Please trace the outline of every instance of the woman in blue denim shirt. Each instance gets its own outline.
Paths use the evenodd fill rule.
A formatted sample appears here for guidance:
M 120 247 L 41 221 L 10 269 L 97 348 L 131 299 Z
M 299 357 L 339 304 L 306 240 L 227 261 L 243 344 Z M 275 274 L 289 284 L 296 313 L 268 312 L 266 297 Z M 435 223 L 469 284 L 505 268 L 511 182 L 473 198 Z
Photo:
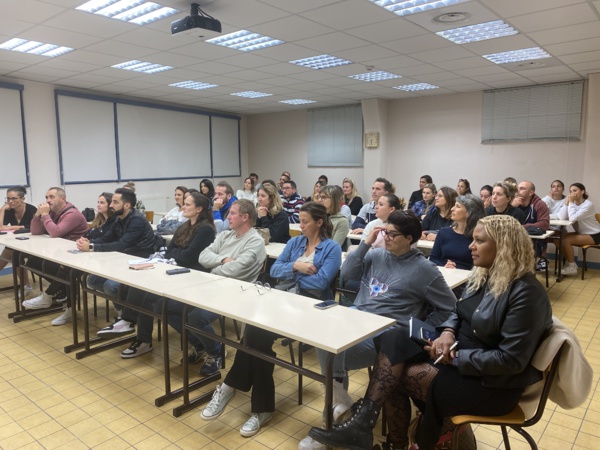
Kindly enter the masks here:
M 309 201 L 300 208 L 300 227 L 302 235 L 293 238 L 289 241 L 281 254 L 271 268 L 271 277 L 279 279 L 287 289 L 304 295 L 324 299 L 332 299 L 330 286 L 339 270 L 341 263 L 341 248 L 339 244 L 331 239 L 332 225 L 327 215 L 326 208 L 321 204 Z
M 331 298 L 330 286 L 341 265 L 341 246 L 331 239 L 332 225 L 327 215 L 326 209 L 321 203 L 309 202 L 303 205 L 299 213 L 300 225 L 303 235 L 291 239 L 271 269 L 271 277 L 290 280 L 289 286 L 297 286 L 299 294 L 320 298 Z M 251 391 L 251 416 L 241 427 L 240 434 L 246 438 L 257 434 L 261 427 L 270 420 L 275 410 L 275 387 L 273 377 L 274 364 L 242 351 L 237 351 L 234 361 L 222 385 L 217 387 L 211 400 L 201 414 L 201 418 L 208 421 L 216 419 L 221 415 L 238 389 L 245 392 Z M 276 356 L 272 348 L 274 340 L 279 336 L 270 331 L 247 325 L 244 339 L 247 346 L 269 355 Z

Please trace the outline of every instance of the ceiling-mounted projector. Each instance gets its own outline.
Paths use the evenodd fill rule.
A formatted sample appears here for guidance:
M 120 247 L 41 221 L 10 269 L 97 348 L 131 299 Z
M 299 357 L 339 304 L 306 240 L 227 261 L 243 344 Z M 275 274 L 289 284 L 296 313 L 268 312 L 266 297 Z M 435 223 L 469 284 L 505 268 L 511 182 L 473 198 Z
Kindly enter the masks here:
M 220 21 L 210 16 L 202 11 L 197 3 L 192 3 L 190 16 L 171 22 L 171 32 L 173 36 L 193 36 L 201 38 L 209 37 L 214 37 L 221 33 L 222 29 Z

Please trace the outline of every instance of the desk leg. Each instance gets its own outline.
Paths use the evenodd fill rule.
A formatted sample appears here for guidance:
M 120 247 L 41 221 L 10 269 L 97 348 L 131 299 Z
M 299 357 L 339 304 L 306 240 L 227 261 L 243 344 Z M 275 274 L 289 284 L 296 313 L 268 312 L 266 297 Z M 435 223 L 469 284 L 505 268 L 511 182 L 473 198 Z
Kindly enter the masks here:
M 186 305 L 183 311 L 183 316 L 182 339 L 184 348 L 183 355 L 183 388 L 172 392 L 173 398 L 176 396 L 183 396 L 183 404 L 173 409 L 173 413 L 174 417 L 179 417 L 186 412 L 191 410 L 198 406 L 207 402 L 213 397 L 214 389 L 190 401 L 190 391 L 204 386 L 220 379 L 221 377 L 220 371 L 213 375 L 209 376 L 190 384 L 189 379 L 189 365 L 187 347 L 188 339 L 187 318 L 191 307 Z
M 556 256 L 558 263 L 558 272 L 556 280 L 556 282 L 561 282 L 562 280 L 562 243 L 563 235 L 566 230 L 566 228 L 562 226 L 561 226 L 559 230 L 559 245 L 557 251 L 557 256 Z

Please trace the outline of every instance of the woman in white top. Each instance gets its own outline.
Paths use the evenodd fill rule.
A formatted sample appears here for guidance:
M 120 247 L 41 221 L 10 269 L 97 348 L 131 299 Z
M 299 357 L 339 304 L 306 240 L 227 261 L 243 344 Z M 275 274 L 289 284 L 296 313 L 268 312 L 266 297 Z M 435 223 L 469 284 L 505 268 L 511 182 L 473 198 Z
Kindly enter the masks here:
M 385 227 L 390 214 L 394 211 L 398 210 L 402 210 L 403 203 L 395 194 L 386 194 L 381 196 L 380 197 L 375 206 L 376 216 L 377 218 L 366 225 L 361 240 L 365 240 L 366 238 L 375 227 Z M 383 234 L 379 233 L 375 241 L 371 246 L 373 248 L 385 248 L 385 242 Z
M 244 189 L 241 189 L 236 192 L 236 197 L 239 199 L 247 199 L 251 201 L 257 206 L 257 192 L 255 188 L 255 182 L 251 177 L 247 177 L 244 181 Z
M 170 235 L 174 234 L 177 228 L 186 220 L 183 209 L 185 193 L 189 191 L 187 188 L 179 185 L 175 190 L 175 198 L 176 206 L 172 209 L 164 216 L 161 219 L 157 226 L 156 233 L 162 235 Z
M 551 190 L 549 194 L 541 199 L 548 205 L 550 215 L 550 219 L 558 219 L 558 215 L 561 208 L 565 202 L 564 187 L 564 183 L 560 180 L 554 180 L 551 184 Z
M 584 185 L 580 183 L 573 183 L 569 189 L 569 194 L 559 212 L 559 219 L 572 221 L 576 232 L 565 235 L 562 240 L 562 254 L 567 260 L 566 266 L 562 270 L 562 275 L 576 275 L 578 267 L 574 260 L 574 254 L 573 245 L 596 245 L 600 244 L 600 225 L 595 217 L 595 209 L 593 203 L 588 200 L 588 196 Z

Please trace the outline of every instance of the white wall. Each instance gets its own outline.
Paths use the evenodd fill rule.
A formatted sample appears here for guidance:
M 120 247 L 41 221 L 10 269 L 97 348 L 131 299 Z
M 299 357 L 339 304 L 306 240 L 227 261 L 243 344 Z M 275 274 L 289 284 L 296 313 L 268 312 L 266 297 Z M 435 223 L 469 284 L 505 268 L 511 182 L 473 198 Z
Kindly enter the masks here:
M 11 79 L 6 81 L 23 84 L 25 87 L 23 92 L 27 142 L 30 172 L 31 189 L 28 201 L 36 205 L 44 200 L 45 193 L 48 187 L 60 185 L 58 146 L 54 94 L 54 88 L 63 88 L 49 84 Z M 177 180 L 136 182 L 136 193 L 144 202 L 148 209 L 153 208 L 163 211 L 174 206 L 173 194 L 176 186 L 180 185 L 199 189 L 199 180 L 184 180 Z M 102 183 L 85 185 L 69 185 L 65 187 L 67 198 L 80 210 L 86 207 L 95 207 L 98 195 L 105 190 L 111 192 L 124 183 Z M 248 148 L 246 138 L 246 120 L 242 117 L 241 128 L 241 142 L 242 174 L 247 173 L 248 161 Z M 0 149 L 2 164 L 10 163 L 10 149 Z M 227 179 L 236 190 L 241 186 L 240 178 Z M 152 164 L 152 161 L 140 161 L 139 164 Z

